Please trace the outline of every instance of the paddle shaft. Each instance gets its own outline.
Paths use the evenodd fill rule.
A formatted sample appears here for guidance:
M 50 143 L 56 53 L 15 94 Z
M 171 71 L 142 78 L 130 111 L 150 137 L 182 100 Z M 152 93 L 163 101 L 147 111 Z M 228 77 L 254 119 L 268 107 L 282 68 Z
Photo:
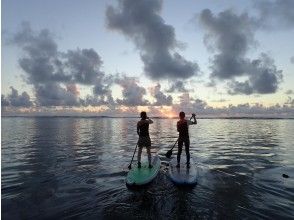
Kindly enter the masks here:
M 173 149 L 176 145 L 178 141 L 178 138 L 171 149 L 172 151 Z
M 138 145 L 138 141 L 137 143 L 133 154 L 129 167 L 131 167 L 131 165 L 133 161 L 134 156 Z

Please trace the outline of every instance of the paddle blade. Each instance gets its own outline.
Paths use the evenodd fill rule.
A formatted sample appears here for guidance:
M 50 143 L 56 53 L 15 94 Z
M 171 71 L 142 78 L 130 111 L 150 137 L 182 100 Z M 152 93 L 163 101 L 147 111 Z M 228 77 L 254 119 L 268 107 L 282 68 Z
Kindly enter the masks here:
M 128 168 L 130 171 L 131 167 L 132 169 L 131 164 L 129 164 Z
M 164 155 L 168 158 L 170 158 L 172 154 L 172 150 L 170 150 Z

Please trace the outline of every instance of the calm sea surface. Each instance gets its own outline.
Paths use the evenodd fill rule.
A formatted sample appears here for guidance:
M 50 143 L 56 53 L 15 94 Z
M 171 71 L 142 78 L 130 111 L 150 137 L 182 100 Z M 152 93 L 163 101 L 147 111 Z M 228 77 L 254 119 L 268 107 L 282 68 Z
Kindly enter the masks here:
M 198 125 L 190 127 L 191 153 L 197 164 L 199 184 L 191 189 L 175 187 L 167 177 L 168 161 L 164 155 L 175 141 L 177 136 L 175 119 L 157 119 L 150 127 L 150 135 L 153 143 L 152 152 L 159 155 L 162 160 L 160 173 L 150 185 L 141 189 L 128 189 L 125 184 L 127 168 L 137 141 L 136 126 L 137 119 L 96 118 L 2 118 L 1 148 L 2 219 L 177 219 L 289 219 L 294 217 L 294 120 L 272 120 L 198 119 Z M 147 159 L 146 150 L 143 150 L 143 159 Z M 290 178 L 283 178 L 281 174 L 287 174 Z M 181 157 L 185 160 L 185 151 Z

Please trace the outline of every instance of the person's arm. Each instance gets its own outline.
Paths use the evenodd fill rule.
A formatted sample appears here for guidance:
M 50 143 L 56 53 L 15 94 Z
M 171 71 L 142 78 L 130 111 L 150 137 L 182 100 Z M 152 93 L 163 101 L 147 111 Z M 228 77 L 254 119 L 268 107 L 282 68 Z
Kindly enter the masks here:
M 179 126 L 179 122 L 177 122 L 177 131 L 179 132 L 180 131 Z
M 193 124 L 197 124 L 196 116 L 197 115 L 193 113 L 192 116 L 192 118 L 195 120 L 191 123 Z
M 147 119 L 149 124 L 152 124 L 154 122 L 148 117 Z
M 139 121 L 137 124 L 137 134 L 140 135 L 140 134 Z

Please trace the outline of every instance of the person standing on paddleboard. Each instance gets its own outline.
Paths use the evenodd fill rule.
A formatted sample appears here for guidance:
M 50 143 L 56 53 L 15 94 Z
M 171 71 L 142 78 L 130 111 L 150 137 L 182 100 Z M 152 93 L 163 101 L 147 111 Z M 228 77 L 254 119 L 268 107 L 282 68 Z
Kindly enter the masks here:
M 176 168 L 177 167 L 180 167 L 180 159 L 182 151 L 183 144 L 185 144 L 185 148 L 187 161 L 187 167 L 190 168 L 190 154 L 189 150 L 190 144 L 189 133 L 188 129 L 189 125 L 197 124 L 196 116 L 193 112 L 191 119 L 190 120 L 186 120 L 185 118 L 185 114 L 184 112 L 180 112 L 179 115 L 180 120 L 177 123 L 177 131 L 179 132 L 178 145 L 177 164 Z M 194 121 L 190 121 L 193 117 Z
M 146 147 L 148 156 L 149 168 L 152 168 L 151 161 L 151 150 L 150 152 L 151 146 L 151 140 L 149 134 L 149 124 L 152 124 L 153 122 L 152 120 L 147 117 L 147 113 L 142 111 L 140 115 L 141 119 L 137 124 L 137 134 L 139 135 L 138 146 L 138 168 L 141 168 L 141 156 L 143 147 Z

